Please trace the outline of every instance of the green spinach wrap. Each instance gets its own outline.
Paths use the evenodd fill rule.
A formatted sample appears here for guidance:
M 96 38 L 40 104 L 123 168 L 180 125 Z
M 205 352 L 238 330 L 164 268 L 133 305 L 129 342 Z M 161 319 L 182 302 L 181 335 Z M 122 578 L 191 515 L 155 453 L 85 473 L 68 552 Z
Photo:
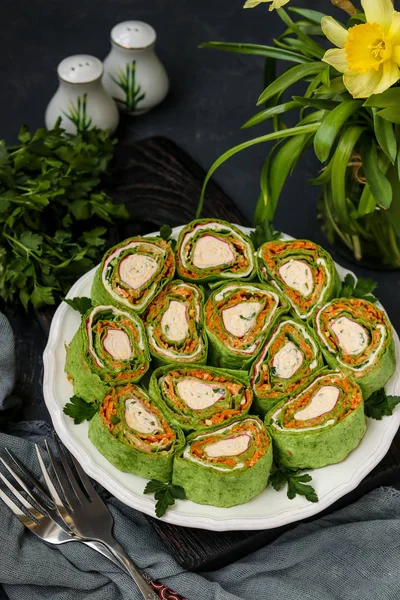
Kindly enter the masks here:
M 126 240 L 110 249 L 104 256 L 94 278 L 91 295 L 94 304 L 113 304 L 124 310 L 129 309 L 141 314 L 150 302 L 169 280 L 173 279 L 175 268 L 174 254 L 170 244 L 160 238 L 142 237 L 138 236 Z
M 162 481 L 170 481 L 172 472 L 174 454 L 184 447 L 184 434 L 177 428 L 169 425 L 161 408 L 154 403 L 143 389 L 132 383 L 114 388 L 107 394 L 102 403 L 99 410 L 89 423 L 89 439 L 104 457 L 119 470 L 135 474 L 148 479 L 156 479 Z
M 96 306 L 84 314 L 79 328 L 66 350 L 66 361 L 65 370 L 73 386 L 75 394 L 88 402 L 96 402 L 103 398 L 108 389 L 120 383 L 135 382 L 139 381 L 149 368 L 150 360 L 144 328 L 140 318 L 134 314 L 119 310 L 113 306 Z
M 250 373 L 252 389 L 254 393 L 253 410 L 263 417 L 273 406 L 297 392 L 306 385 L 312 375 L 321 370 L 323 366 L 323 357 L 314 333 L 306 327 L 304 323 L 293 318 L 284 317 L 273 329 L 261 353 L 253 365 Z
M 184 488 L 187 498 L 197 503 L 223 507 L 229 507 L 245 503 L 262 492 L 267 485 L 272 463 L 272 446 L 270 438 L 261 421 L 256 417 L 247 417 L 236 420 L 227 426 L 220 427 L 211 431 L 194 433 L 187 438 L 185 448 L 176 453 L 173 470 L 173 483 Z
M 210 345 L 210 354 L 212 365 L 235 369 L 248 369 L 259 351 L 265 339 L 278 317 L 289 310 L 289 305 L 283 296 L 273 289 L 266 285 L 241 282 L 229 282 L 218 288 L 209 298 L 205 307 L 205 326 Z
M 261 280 L 274 285 L 286 295 L 296 316 L 303 320 L 309 319 L 317 306 L 328 301 L 336 296 L 340 288 L 340 281 L 332 257 L 322 248 L 313 242 L 305 240 L 295 240 L 291 241 L 276 241 L 265 243 L 258 251 L 258 269 Z
M 150 351 L 154 358 L 156 363 L 161 364 L 181 362 L 194 363 L 205 363 L 207 358 L 207 351 L 208 345 L 207 338 L 203 332 L 203 315 L 204 295 L 202 289 L 192 284 L 176 280 L 168 283 L 152 302 L 144 315 L 144 319 Z
M 275 457 L 280 465 L 292 468 L 318 468 L 343 461 L 358 445 L 366 432 L 366 422 L 362 394 L 358 385 L 346 375 L 338 371 L 332 372 L 326 370 L 319 373 L 306 388 L 276 406 L 266 415 L 265 422 L 273 440 Z
M 239 228 L 222 220 L 213 219 L 200 219 L 193 221 L 184 227 L 179 236 L 176 251 L 176 263 L 178 275 L 184 280 L 196 282 L 204 282 L 219 279 L 228 279 L 251 278 L 255 273 L 254 247 L 249 237 L 242 233 Z
M 149 391 L 151 396 L 163 407 L 170 423 L 175 423 L 185 432 L 226 424 L 236 417 L 247 414 L 252 401 L 252 391 L 246 387 L 249 383 L 247 379 L 227 370 L 197 365 L 182 365 L 178 364 L 159 368 L 155 370 L 151 377 Z
M 368 398 L 373 392 L 383 387 L 394 373 L 396 362 L 392 327 L 384 311 L 365 300 L 354 298 L 335 299 L 317 310 L 313 320 L 313 324 L 327 362 L 333 368 L 338 368 L 354 378 L 362 389 L 364 399 Z

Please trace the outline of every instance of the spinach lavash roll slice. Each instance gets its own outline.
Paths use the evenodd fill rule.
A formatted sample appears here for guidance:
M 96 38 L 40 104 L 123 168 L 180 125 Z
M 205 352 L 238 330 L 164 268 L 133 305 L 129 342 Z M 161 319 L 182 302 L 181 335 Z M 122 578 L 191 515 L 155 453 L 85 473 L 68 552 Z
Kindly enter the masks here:
M 89 423 L 89 438 L 102 455 L 119 470 L 135 474 L 148 479 L 156 479 L 162 481 L 170 481 L 172 470 L 174 454 L 184 446 L 184 437 L 179 428 L 170 426 L 160 406 L 154 403 L 146 392 L 139 386 L 132 384 L 112 388 L 105 397 L 98 411 Z
M 182 279 L 195 282 L 205 282 L 221 278 L 226 279 L 251 278 L 255 273 L 255 263 L 254 248 L 250 238 L 241 232 L 239 228 L 223 220 L 211 219 L 201 219 L 193 221 L 184 227 L 179 236 L 176 248 L 176 261 L 177 273 Z
M 203 366 L 185 365 L 180 364 L 157 368 L 151 376 L 149 392 L 164 408 L 169 421 L 178 425 L 185 432 L 211 427 L 226 423 L 239 416 L 247 414 L 252 401 L 252 391 L 247 388 L 249 382 L 245 377 L 227 370 Z
M 358 446 L 366 431 L 366 422 L 362 394 L 358 385 L 344 373 L 338 371 L 332 372 L 325 370 L 316 375 L 303 390 L 276 406 L 266 415 L 265 422 L 273 440 L 275 457 L 281 465 L 292 468 L 318 468 L 340 462 L 346 458 L 350 452 Z
M 175 263 L 174 254 L 170 244 L 160 238 L 139 237 L 130 238 L 108 250 L 96 272 L 92 287 L 91 297 L 94 304 L 113 304 L 122 309 L 130 309 L 140 314 L 167 282 L 173 278 L 175 270 Z
M 266 242 L 258 251 L 258 269 L 261 280 L 274 285 L 286 295 L 296 315 L 303 320 L 309 319 L 317 306 L 328 301 L 336 296 L 340 287 L 340 281 L 332 257 L 322 248 L 313 242 L 305 240 L 281 241 Z
M 344 298 L 334 300 L 318 309 L 313 319 L 313 324 L 327 362 L 334 368 L 339 368 L 355 379 L 361 388 L 365 399 L 369 397 L 373 392 L 383 387 L 394 373 L 396 362 L 392 327 L 384 311 L 368 301 L 355 298 Z
M 268 338 L 266 343 L 257 359 L 253 364 L 250 374 L 250 379 L 254 395 L 253 410 L 263 417 L 275 405 L 290 396 L 304 386 L 312 375 L 322 369 L 324 363 L 321 351 L 313 331 L 308 329 L 303 322 L 289 317 L 283 317 L 281 321 L 276 324 Z
M 203 332 L 203 316 L 204 294 L 201 288 L 189 283 L 175 280 L 166 285 L 149 306 L 144 316 L 145 325 L 150 351 L 156 362 L 161 364 L 181 362 L 205 363 L 207 358 L 208 341 L 206 336 Z
M 184 488 L 187 498 L 197 503 L 223 507 L 230 507 L 247 502 L 264 490 L 267 485 L 272 463 L 272 445 L 269 435 L 262 422 L 257 417 L 250 416 L 233 421 L 231 424 L 210 431 L 193 433 L 186 440 L 186 446 L 176 454 L 173 469 L 173 483 Z
M 205 307 L 205 326 L 210 346 L 210 358 L 214 365 L 229 368 L 248 369 L 274 323 L 279 316 L 289 311 L 289 305 L 285 298 L 275 290 L 264 284 L 256 284 L 241 282 L 230 282 L 220 287 L 210 295 Z
M 66 351 L 66 361 L 65 370 L 73 385 L 75 394 L 88 402 L 94 402 L 103 398 L 107 389 L 119 383 L 136 382 L 140 380 L 149 368 L 150 360 L 144 328 L 140 318 L 134 314 L 122 311 L 113 306 L 96 306 L 83 315 L 81 324 Z

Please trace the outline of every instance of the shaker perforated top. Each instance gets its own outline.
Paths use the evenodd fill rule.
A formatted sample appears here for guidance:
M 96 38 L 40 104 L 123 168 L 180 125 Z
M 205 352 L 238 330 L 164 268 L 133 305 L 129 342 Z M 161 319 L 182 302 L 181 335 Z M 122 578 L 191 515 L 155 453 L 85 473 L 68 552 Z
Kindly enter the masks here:
M 73 55 L 62 60 L 59 64 L 57 70 L 58 75 L 64 82 L 75 84 L 88 83 L 99 79 L 103 73 L 103 66 L 101 61 L 97 58 L 90 55 Z
M 127 49 L 143 49 L 152 45 L 156 40 L 156 33 L 153 27 L 146 23 L 139 21 L 127 21 L 120 23 L 113 28 L 111 32 L 111 40 L 117 45 Z

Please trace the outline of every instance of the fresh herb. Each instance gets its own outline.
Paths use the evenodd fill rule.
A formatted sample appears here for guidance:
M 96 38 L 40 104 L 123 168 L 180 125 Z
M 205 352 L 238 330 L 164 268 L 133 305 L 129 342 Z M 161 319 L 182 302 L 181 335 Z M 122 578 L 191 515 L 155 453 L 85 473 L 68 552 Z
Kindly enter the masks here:
M 155 512 L 157 517 L 162 517 L 170 506 L 174 505 L 176 499 L 186 499 L 186 495 L 184 489 L 171 483 L 164 483 L 157 480 L 150 480 L 147 484 L 144 491 L 145 494 L 154 493 L 154 497 L 156 501 Z
M 254 246 L 256 250 L 257 249 L 267 242 L 273 241 L 279 238 L 281 234 L 280 232 L 274 230 L 273 224 L 269 220 L 264 220 L 262 223 L 257 225 L 254 231 L 249 234 Z
M 381 420 L 385 416 L 391 416 L 396 405 L 400 403 L 400 396 L 387 396 L 384 388 L 383 388 L 373 393 L 368 399 L 364 401 L 364 408 L 366 416 L 370 417 L 377 420 Z
M 128 217 L 128 213 L 123 205 L 115 205 L 109 196 L 97 188 L 113 154 L 115 143 L 106 132 L 94 128 L 77 135 L 66 134 L 58 121 L 53 130 L 39 129 L 31 134 L 26 127 L 22 127 L 19 136 L 20 145 L 8 147 L 0 140 L 0 301 L 11 304 L 21 302 L 25 309 L 53 304 L 64 296 L 74 281 L 97 263 L 104 252 L 107 229 L 103 226 L 97 226 L 99 221 L 113 223 L 115 219 Z
M 251 321 L 256 315 L 256 312 L 253 312 L 247 317 L 243 315 L 239 315 L 240 319 L 247 321 Z
M 75 297 L 71 299 L 65 298 L 64 297 L 64 301 L 75 310 L 83 314 L 85 313 L 92 308 L 92 302 L 90 298 L 88 297 Z
M 313 479 L 309 474 L 300 474 L 302 471 L 298 469 L 292 469 L 280 466 L 271 473 L 270 482 L 273 488 L 277 491 L 280 491 L 287 483 L 287 495 L 289 499 L 293 499 L 297 495 L 304 496 L 309 502 L 318 502 L 318 497 L 314 489 L 311 485 L 305 485 Z
M 74 419 L 74 424 L 79 424 L 86 420 L 90 421 L 93 417 L 97 411 L 96 405 L 86 402 L 79 397 L 75 395 L 70 399 L 70 402 L 65 405 L 63 411 L 64 413 Z
M 167 241 L 169 240 L 172 233 L 172 229 L 169 225 L 165 224 L 161 226 L 160 231 L 160 236 L 163 240 Z
M 119 423 L 120 422 L 120 418 L 117 415 L 113 414 L 110 416 L 110 420 L 111 424 L 115 425 Z
M 347 274 L 342 284 L 342 288 L 340 292 L 339 297 L 344 298 L 353 297 L 363 299 L 374 303 L 378 299 L 371 293 L 377 288 L 377 283 L 371 279 L 359 278 L 356 282 L 356 280 L 351 274 Z

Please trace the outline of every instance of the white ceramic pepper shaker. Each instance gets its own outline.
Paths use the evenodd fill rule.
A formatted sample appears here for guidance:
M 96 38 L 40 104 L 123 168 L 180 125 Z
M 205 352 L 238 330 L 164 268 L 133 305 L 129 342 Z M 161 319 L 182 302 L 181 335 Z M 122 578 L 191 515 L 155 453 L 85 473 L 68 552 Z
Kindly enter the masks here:
M 135 115 L 143 114 L 161 102 L 167 94 L 169 86 L 168 76 L 164 67 L 155 53 L 156 32 L 149 24 L 139 21 L 126 21 L 115 26 L 111 32 L 111 50 L 104 62 L 103 85 L 122 111 Z
M 46 127 L 50 129 L 54 126 L 58 118 L 62 118 L 61 126 L 69 133 L 83 132 L 95 127 L 114 133 L 119 121 L 119 114 L 116 104 L 105 90 L 102 84 L 103 64 L 98 58 L 88 55 L 75 55 L 65 58 L 58 66 L 57 71 L 59 79 L 59 87 L 46 109 L 45 120 Z

